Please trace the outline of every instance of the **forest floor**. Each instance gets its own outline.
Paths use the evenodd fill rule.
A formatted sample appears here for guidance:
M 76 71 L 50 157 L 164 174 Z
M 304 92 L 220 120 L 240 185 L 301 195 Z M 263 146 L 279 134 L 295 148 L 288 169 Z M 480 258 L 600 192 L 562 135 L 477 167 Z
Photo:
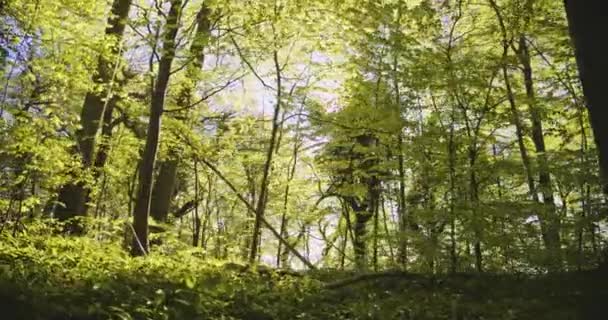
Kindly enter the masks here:
M 602 306 L 608 299 L 608 273 L 593 271 L 534 277 L 522 275 L 474 275 L 432 276 L 393 272 L 362 274 L 327 270 L 303 274 L 294 274 L 264 269 L 258 271 L 242 268 L 239 264 L 203 259 L 201 251 L 184 249 L 173 243 L 167 243 L 146 258 L 130 258 L 116 240 L 103 244 L 91 238 L 69 238 L 58 236 L 1 236 L 0 244 L 0 319 L 122 319 L 247 319 L 251 320 L 290 319 L 487 319 L 604 319 Z

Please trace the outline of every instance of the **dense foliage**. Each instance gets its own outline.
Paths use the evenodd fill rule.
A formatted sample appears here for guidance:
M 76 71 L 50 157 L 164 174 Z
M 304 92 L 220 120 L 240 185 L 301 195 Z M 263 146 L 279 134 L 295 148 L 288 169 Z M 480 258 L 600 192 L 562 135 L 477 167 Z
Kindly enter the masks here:
M 413 318 L 452 318 L 462 302 L 467 317 L 517 319 L 551 311 L 555 319 L 576 317 L 584 299 L 578 294 L 608 257 L 606 240 L 607 144 L 603 143 L 602 100 L 596 75 L 605 65 L 586 46 L 590 41 L 582 16 L 592 17 L 591 10 L 554 0 L 297 0 L 0 0 L 0 251 L 2 296 L 24 318 L 248 318 L 389 319 L 410 312 Z M 326 287 L 325 277 L 341 278 L 389 270 L 397 280 L 358 281 L 341 296 Z M 537 286 L 563 281 L 572 284 L 572 290 L 558 290 L 547 298 Z M 249 271 L 262 264 L 282 271 Z M 457 277 L 476 274 L 479 283 Z M 226 272 L 227 261 L 237 268 Z

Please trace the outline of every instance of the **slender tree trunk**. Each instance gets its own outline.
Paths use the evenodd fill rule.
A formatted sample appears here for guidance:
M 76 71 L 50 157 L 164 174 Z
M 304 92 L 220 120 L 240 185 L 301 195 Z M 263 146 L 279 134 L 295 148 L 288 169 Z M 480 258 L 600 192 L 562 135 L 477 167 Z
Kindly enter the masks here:
M 200 244 L 201 246 L 201 239 L 200 241 L 201 235 L 201 228 L 202 222 L 197 208 L 194 212 L 193 223 L 192 244 L 193 247 L 199 247 Z
M 503 39 L 502 71 L 510 107 L 516 131 L 517 138 L 522 160 L 525 170 L 529 189 L 532 197 L 535 202 L 540 202 L 539 196 L 535 186 L 533 175 L 528 154 L 524 144 L 524 138 L 519 112 L 516 105 L 515 98 L 507 68 L 508 49 L 510 45 L 500 8 L 496 5 L 495 0 L 488 0 L 495 11 L 499 23 Z M 555 213 L 549 216 L 543 212 L 538 214 L 541 229 L 541 233 L 544 245 L 547 250 L 550 262 L 548 265 L 550 270 L 553 271 L 560 268 L 552 261 L 561 260 L 559 250 L 560 245 L 559 234 L 559 221 Z M 550 185 L 550 178 L 546 169 L 540 168 L 544 173 L 542 177 L 543 180 L 538 183 L 544 185 L 543 196 L 549 197 L 542 200 L 553 202 L 553 197 L 546 188 Z M 542 142 L 542 145 L 537 145 L 543 150 L 542 157 L 544 157 L 544 141 L 539 141 L 542 139 L 542 127 L 538 117 L 540 116 L 536 114 L 536 132 L 532 135 L 537 138 L 540 133 L 541 139 L 534 139 L 535 144 Z M 524 70 L 525 82 L 527 92 L 533 94 L 531 67 L 527 70 Z M 539 160 L 546 163 L 546 160 Z
M 265 213 L 268 191 L 268 187 L 271 169 L 273 161 L 273 156 L 280 124 L 278 120 L 281 111 L 282 97 L 282 79 L 281 70 L 278 59 L 278 53 L 275 49 L 273 53 L 273 59 L 275 68 L 276 84 L 276 102 L 273 115 L 272 122 L 271 136 L 267 150 L 266 156 L 260 188 L 260 192 L 256 208 L 254 226 L 252 236 L 251 248 L 249 256 L 249 263 L 252 264 L 255 262 L 258 252 L 258 243 L 260 238 L 262 219 Z
M 389 236 L 390 232 L 388 223 L 389 219 L 387 214 L 384 197 L 380 200 L 381 210 L 382 208 L 383 226 L 385 235 L 388 247 L 391 260 L 391 264 L 394 265 L 396 261 L 395 260 L 395 255 L 393 245 L 393 241 L 391 237 Z M 390 195 L 390 190 L 389 193 Z
M 287 215 L 287 205 L 286 205 L 288 196 L 284 195 L 284 201 L 283 212 L 281 218 L 280 226 L 279 231 L 281 235 L 284 239 L 288 239 L 287 227 L 289 223 L 289 218 Z M 288 252 L 283 246 L 280 240 L 277 247 L 276 264 L 278 268 L 285 268 L 288 261 Z M 286 191 L 287 193 L 290 187 L 286 187 Z
M 525 145 L 523 129 L 519 111 L 515 100 L 515 96 L 512 88 L 511 81 L 508 70 L 507 62 L 510 42 L 507 38 L 506 30 L 500 10 L 496 5 L 494 1 L 490 0 L 490 2 L 493 7 L 500 25 L 503 38 L 503 50 L 501 60 L 501 69 L 511 113 L 512 123 L 515 127 L 517 142 L 525 172 L 526 177 L 529 190 L 532 197 L 535 202 L 539 201 L 532 172 L 532 169 L 527 149 Z
M 545 244 L 548 252 L 549 264 L 549 268 L 553 271 L 557 271 L 561 269 L 561 246 L 560 235 L 561 223 L 554 203 L 553 190 L 546 155 L 545 141 L 543 136 L 542 117 L 537 105 L 535 96 L 532 69 L 527 41 L 525 35 L 521 35 L 519 39 L 519 46 L 517 54 L 521 64 L 527 100 L 531 116 L 532 128 L 532 139 L 536 149 L 538 166 L 539 182 L 540 191 L 543 196 L 544 209 L 542 215 L 545 222 Z
M 507 98 L 509 103 L 511 114 L 512 122 L 515 127 L 518 146 L 519 147 L 520 155 L 523 164 L 529 191 L 531 196 L 535 202 L 539 202 L 540 200 L 536 191 L 536 188 L 532 172 L 531 163 L 525 143 L 524 139 L 523 126 L 521 121 L 520 114 L 515 101 L 515 97 L 511 86 L 511 82 L 506 65 L 502 65 L 503 76 L 507 93 Z
M 399 236 L 398 257 L 399 263 L 405 271 L 407 268 L 408 254 L 407 250 L 408 242 L 407 236 L 408 226 L 408 222 L 405 191 L 405 174 L 403 150 L 403 129 L 401 128 L 397 137 L 398 149 L 398 161 L 399 183 L 398 209 L 399 219 Z M 393 55 L 393 73 L 392 77 L 395 94 L 395 102 L 399 112 L 401 115 L 401 93 L 398 76 L 398 56 L 400 53 L 398 50 L 394 50 Z M 400 28 L 400 21 L 402 14 L 401 5 L 402 5 L 401 1 L 398 2 L 397 17 L 397 24 L 396 28 Z M 395 44 L 395 49 L 398 47 Z
M 398 203 L 399 221 L 399 244 L 398 257 L 399 263 L 404 270 L 407 270 L 408 252 L 408 237 L 407 233 L 408 229 L 408 220 L 406 204 L 405 183 L 405 171 L 403 151 L 403 134 L 401 131 L 398 136 L 398 150 L 399 154 L 398 157 L 399 187 Z
M 111 89 L 118 68 L 116 63 L 118 59 L 122 40 L 132 0 L 114 0 L 111 9 L 108 19 L 108 26 L 105 31 L 106 41 L 111 41 L 111 51 L 109 55 L 99 55 L 96 74 L 93 78 L 96 88 L 86 93 L 80 120 L 81 129 L 76 132 L 79 151 L 84 169 L 90 168 L 93 164 L 96 139 L 105 111 L 108 98 L 112 100 Z M 61 188 L 59 192 L 58 202 L 62 204 L 54 212 L 55 217 L 62 221 L 78 216 L 85 216 L 87 210 L 86 203 L 89 191 L 88 187 L 82 182 L 71 182 Z M 75 225 L 70 231 L 76 233 L 84 231 Z
M 449 166 L 450 202 L 449 206 L 450 214 L 450 273 L 456 273 L 458 263 L 456 237 L 456 213 L 455 209 L 456 193 L 456 149 L 454 139 L 454 118 L 452 113 L 449 135 L 448 144 Z
M 133 242 L 132 251 L 132 255 L 145 255 L 148 251 L 148 219 L 150 208 L 150 202 L 152 190 L 154 167 L 160 137 L 161 125 L 161 119 L 164 107 L 165 97 L 171 73 L 171 66 L 175 55 L 176 45 L 176 38 L 178 30 L 182 4 L 182 0 L 172 0 L 170 10 L 166 20 L 165 34 L 163 38 L 163 53 L 159 63 L 159 69 L 150 108 L 150 114 L 146 141 L 139 176 L 137 197 L 133 215 L 133 224 L 135 235 Z
M 339 264 L 339 268 L 340 270 L 344 270 L 345 266 L 346 254 L 346 249 L 348 242 L 348 237 L 349 229 L 347 225 L 348 224 L 345 224 L 345 226 L 341 244 L 341 248 Z M 347 223 L 347 217 L 345 216 L 344 218 Z
M 201 221 L 199 213 L 199 198 L 200 194 L 199 187 L 198 161 L 196 159 L 194 162 L 194 189 L 195 194 L 194 198 L 195 202 L 194 212 L 193 225 L 193 234 L 192 244 L 195 248 L 200 244 L 201 225 Z
M 502 250 L 503 254 L 505 268 L 510 265 L 510 254 L 509 256 L 510 248 L 510 244 L 508 241 L 504 241 L 500 246 Z M 501 178 L 500 176 L 496 176 L 496 184 L 498 199 L 501 202 L 503 198 L 503 188 Z M 505 222 L 505 218 L 501 217 L 500 219 L 501 231 L 503 237 L 507 238 L 507 235 Z M 492 144 L 492 153 L 495 163 L 498 163 L 498 152 L 496 144 Z
M 108 161 L 111 150 L 111 142 L 113 134 L 114 124 L 112 123 L 114 110 L 120 99 L 118 95 L 113 95 L 107 105 L 103 117 L 103 123 L 101 131 L 101 135 L 98 148 L 96 153 L 94 165 L 95 169 L 93 173 L 94 179 L 95 182 L 100 184 L 99 192 L 97 196 L 95 207 L 95 217 L 99 217 L 106 212 L 101 209 L 103 201 L 106 197 L 108 176 L 104 172 L 105 165 Z M 87 190 L 85 200 L 87 202 L 91 200 L 89 192 Z M 117 84 L 120 85 L 124 85 L 127 81 L 122 81 Z
M 249 257 L 249 251 L 251 247 L 251 240 L 252 242 L 251 234 L 252 222 L 248 219 L 244 221 L 244 225 L 242 229 L 242 245 L 240 255 L 243 260 L 247 260 Z M 247 203 L 250 204 L 255 205 L 257 198 L 257 192 L 256 179 L 252 171 L 246 166 L 244 167 L 247 183 L 248 189 L 248 196 Z M 253 213 L 255 214 L 255 207 Z
M 202 247 L 207 251 L 207 245 L 210 234 L 209 234 L 211 218 L 213 209 L 211 203 L 212 199 L 212 195 L 213 181 L 209 176 L 207 182 L 207 198 L 205 202 L 205 214 L 202 226 L 201 239 Z
M 475 262 L 476 270 L 479 272 L 483 272 L 483 260 L 481 238 L 481 231 L 483 222 L 478 215 L 480 215 L 478 206 L 479 204 L 479 196 L 478 191 L 479 187 L 475 170 L 475 164 L 477 156 L 477 146 L 475 145 L 470 147 L 469 151 L 470 179 L 470 194 L 473 210 L 473 227 L 475 235 L 474 246 Z
M 291 166 L 288 170 L 287 175 L 287 181 L 285 187 L 283 203 L 283 210 L 281 218 L 280 232 L 282 237 L 286 239 L 288 238 L 287 231 L 289 219 L 288 214 L 288 204 L 290 188 L 291 183 L 295 176 L 298 161 L 299 151 L 301 141 L 300 134 L 301 116 L 298 114 L 296 125 L 294 143 L 291 160 Z M 285 268 L 288 262 L 289 252 L 286 248 L 283 247 L 281 242 L 279 240 L 277 252 L 277 266 Z M 298 112 L 302 112 L 303 106 L 301 106 Z M 277 151 L 279 147 L 277 144 Z
M 378 239 L 379 235 L 379 204 L 375 202 L 373 221 L 373 228 L 374 226 L 373 233 L 373 265 L 374 271 L 378 271 L 378 267 L 379 243 Z

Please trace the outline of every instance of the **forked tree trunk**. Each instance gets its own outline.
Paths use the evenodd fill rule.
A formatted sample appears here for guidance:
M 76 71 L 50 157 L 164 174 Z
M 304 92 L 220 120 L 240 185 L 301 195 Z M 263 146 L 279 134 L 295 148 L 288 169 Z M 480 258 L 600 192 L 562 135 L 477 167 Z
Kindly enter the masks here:
M 84 169 L 90 168 L 93 164 L 96 139 L 106 108 L 106 99 L 111 99 L 111 86 L 117 70 L 116 62 L 118 58 L 122 40 L 132 0 L 114 0 L 111 9 L 107 27 L 105 31 L 105 41 L 110 43 L 111 50 L 109 55 L 99 55 L 96 74 L 93 78 L 95 87 L 86 94 L 80 120 L 81 129 L 76 132 L 79 151 Z M 58 199 L 59 204 L 54 213 L 55 217 L 62 221 L 78 216 L 85 215 L 87 210 L 86 203 L 90 189 L 82 182 L 72 182 L 65 185 L 60 189 Z M 82 232 L 77 226 L 69 230 L 76 233 Z
M 132 252 L 133 255 L 145 255 L 148 251 L 148 220 L 153 180 L 154 166 L 160 137 L 161 125 L 161 119 L 164 107 L 165 97 L 171 73 L 171 66 L 175 55 L 176 45 L 176 38 L 178 30 L 182 4 L 182 0 L 172 0 L 170 10 L 167 18 L 164 37 L 163 38 L 163 53 L 159 63 L 158 75 L 155 86 L 150 108 L 150 114 L 146 141 L 140 169 L 136 202 L 133 214 L 133 226 L 135 234 L 133 239 Z
M 177 109 L 184 109 L 187 115 L 189 112 L 188 107 L 192 102 L 195 91 L 196 82 L 200 79 L 200 72 L 204 62 L 204 50 L 208 42 L 210 30 L 210 10 L 205 1 L 197 15 L 197 27 L 193 41 L 190 47 L 190 55 L 193 61 L 187 68 L 186 83 L 179 95 L 180 96 L 177 102 Z M 175 198 L 175 188 L 177 184 L 178 177 L 177 173 L 180 160 L 178 154 L 171 154 L 171 158 L 163 161 L 159 166 L 159 173 L 154 185 L 151 203 L 151 214 L 154 219 L 161 222 L 165 222 L 167 220 L 170 208 Z

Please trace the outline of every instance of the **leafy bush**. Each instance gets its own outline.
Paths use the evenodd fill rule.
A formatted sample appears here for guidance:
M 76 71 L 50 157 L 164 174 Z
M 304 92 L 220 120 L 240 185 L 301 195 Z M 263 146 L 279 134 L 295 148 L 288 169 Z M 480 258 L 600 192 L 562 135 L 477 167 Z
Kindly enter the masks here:
M 263 274 L 225 267 L 232 265 L 215 262 L 204 262 L 191 250 L 179 250 L 170 256 L 157 252 L 143 258 L 130 258 L 116 241 L 104 243 L 88 237 L 74 238 L 59 236 L 31 235 L 17 238 L 4 235 L 0 242 L 0 303 L 4 304 L 3 312 L 10 311 L 10 319 L 228 319 L 254 319 L 277 318 L 293 312 L 287 306 L 295 306 L 307 292 L 318 288 L 314 281 L 301 280 L 296 281 L 271 274 Z

